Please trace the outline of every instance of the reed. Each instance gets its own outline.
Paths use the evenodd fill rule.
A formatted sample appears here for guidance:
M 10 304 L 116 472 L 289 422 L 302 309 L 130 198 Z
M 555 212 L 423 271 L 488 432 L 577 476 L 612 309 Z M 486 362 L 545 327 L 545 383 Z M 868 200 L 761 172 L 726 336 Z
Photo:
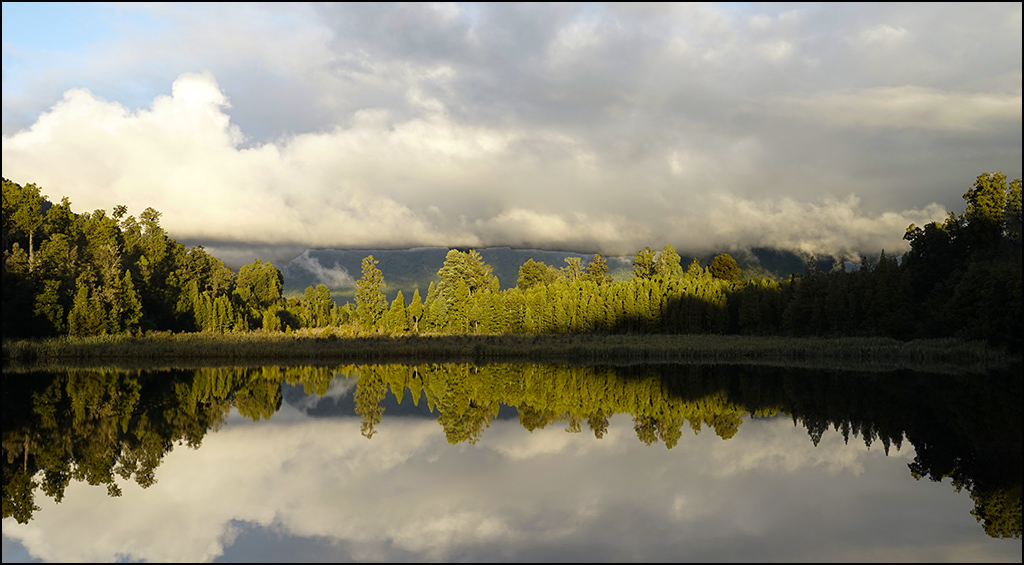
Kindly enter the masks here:
M 885 338 L 808 338 L 696 335 L 638 335 L 565 334 L 543 335 L 467 335 L 347 336 L 328 331 L 287 333 L 255 332 L 232 334 L 208 333 L 153 333 L 142 336 L 108 336 L 11 341 L 3 341 L 4 368 L 14 365 L 139 364 L 166 365 L 178 362 L 222 364 L 368 362 L 374 363 L 473 362 L 555 362 L 601 364 L 666 363 L 713 363 L 858 366 L 874 365 L 894 368 L 975 370 L 1020 363 L 1020 356 L 990 347 L 983 343 L 949 339 L 902 341 Z

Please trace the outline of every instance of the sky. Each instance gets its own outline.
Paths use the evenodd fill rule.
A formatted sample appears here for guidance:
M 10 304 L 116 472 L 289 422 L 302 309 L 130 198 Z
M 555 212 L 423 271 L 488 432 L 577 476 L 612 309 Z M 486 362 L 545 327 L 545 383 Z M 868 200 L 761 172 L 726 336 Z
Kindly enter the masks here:
M 1000 171 L 1012 179 L 1022 177 L 1022 3 L 450 4 L 57 4 L 4 2 L 3 12 L 2 176 L 19 184 L 34 183 L 55 203 L 66 196 L 80 212 L 126 205 L 132 215 L 155 207 L 170 235 L 186 245 L 200 244 L 230 262 L 291 259 L 307 248 L 514 247 L 625 255 L 667 243 L 692 254 L 764 247 L 850 258 L 904 250 L 907 225 L 922 225 L 963 209 L 962 195 L 981 173 Z
M 146 490 L 131 481 L 119 481 L 124 495 L 111 499 L 103 487 L 72 481 L 59 504 L 41 493 L 35 499 L 40 508 L 26 525 L 4 519 L 4 561 L 90 562 L 657 562 L 1020 562 L 1020 539 L 990 539 L 970 513 L 974 505 L 966 490 L 959 492 L 947 481 L 915 480 L 907 467 L 916 452 L 907 442 L 885 454 L 877 442 L 870 449 L 856 436 L 846 443 L 840 433 L 829 428 L 814 447 L 806 429 L 787 417 L 746 420 L 732 439 L 723 440 L 707 427 L 697 436 L 687 428 L 672 451 L 659 442 L 648 446 L 638 440 L 631 417 L 622 413 L 611 418 L 607 434 L 598 441 L 584 424 L 582 433 L 567 433 L 562 422 L 528 432 L 516 418 L 492 421 L 477 443 L 450 445 L 437 419 L 384 416 L 371 441 L 361 435 L 359 417 L 308 418 L 286 402 L 270 421 L 252 422 L 234 414 L 220 431 L 207 433 L 199 450 L 178 444 L 156 468 L 157 483 Z

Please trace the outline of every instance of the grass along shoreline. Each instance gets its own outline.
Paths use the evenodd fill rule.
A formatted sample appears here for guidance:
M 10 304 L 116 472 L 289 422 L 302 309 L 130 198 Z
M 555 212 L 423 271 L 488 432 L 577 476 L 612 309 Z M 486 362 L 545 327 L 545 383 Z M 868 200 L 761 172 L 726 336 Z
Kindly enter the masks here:
M 965 372 L 981 371 L 1020 363 L 1021 357 L 990 347 L 983 343 L 949 339 L 902 341 L 886 338 L 801 338 L 705 335 L 616 335 L 582 334 L 529 335 L 443 335 L 340 337 L 328 332 L 300 332 L 292 333 L 252 332 L 241 334 L 197 333 L 155 333 L 139 337 L 119 336 L 3 341 L 3 362 L 6 367 L 50 365 L 72 366 L 105 364 L 164 365 L 187 361 L 189 365 L 203 364 L 304 363 L 353 362 L 365 363 L 516 362 L 608 364 L 659 363 L 718 363 L 834 366 L 845 365 Z

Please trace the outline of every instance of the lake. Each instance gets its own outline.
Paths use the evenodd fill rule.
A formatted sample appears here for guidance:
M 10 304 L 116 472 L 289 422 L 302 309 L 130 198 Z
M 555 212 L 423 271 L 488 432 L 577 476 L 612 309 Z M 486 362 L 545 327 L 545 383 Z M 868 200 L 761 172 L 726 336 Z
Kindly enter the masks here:
M 1019 370 L 981 374 L 928 374 L 899 369 L 881 372 L 769 366 L 647 365 L 612 366 L 431 364 L 387 365 L 68 369 L 4 374 L 3 562 L 30 561 L 302 561 L 673 562 L 770 561 L 1021 561 L 1021 378 Z

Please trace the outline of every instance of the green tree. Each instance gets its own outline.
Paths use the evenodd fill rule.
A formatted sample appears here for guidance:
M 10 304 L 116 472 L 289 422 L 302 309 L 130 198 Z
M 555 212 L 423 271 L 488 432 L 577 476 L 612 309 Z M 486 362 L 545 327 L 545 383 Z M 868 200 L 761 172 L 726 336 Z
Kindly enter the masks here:
M 442 300 L 445 304 L 446 328 L 450 331 L 461 334 L 467 332 L 470 328 L 470 316 L 471 306 L 470 301 L 472 297 L 467 282 L 462 279 L 458 279 L 455 283 L 454 288 L 447 300 L 442 296 Z
M 564 260 L 567 266 L 562 268 L 562 277 L 569 281 L 575 281 L 579 279 L 584 275 L 585 271 L 580 257 L 566 257 Z
M 424 306 L 418 288 L 415 289 L 408 308 L 409 325 L 414 333 L 419 333 L 419 326 L 424 314 Z
M 69 334 L 75 336 L 98 335 L 107 333 L 106 315 L 101 303 L 95 293 L 89 292 L 93 285 L 87 276 L 79 276 L 76 286 L 77 290 L 68 318 Z
M 489 291 L 492 283 L 495 278 L 492 268 L 484 262 L 482 257 L 475 249 L 465 253 L 452 249 L 447 253 L 445 261 L 438 273 L 439 282 L 437 286 L 440 318 L 435 321 L 442 327 L 457 332 L 463 332 L 469 329 L 471 312 L 479 294 Z
M 47 211 L 46 218 L 46 231 L 51 237 L 57 234 L 62 234 L 69 237 L 73 236 L 73 229 L 75 221 L 75 217 L 72 211 L 70 202 L 67 197 L 63 197 L 60 203 L 54 205 Z
M 727 253 L 723 253 L 716 256 L 708 268 L 709 273 L 715 278 L 727 281 L 735 281 L 739 279 L 742 272 L 735 260 Z
M 282 301 L 283 283 L 283 274 L 269 261 L 265 263 L 256 258 L 254 262 L 241 267 L 236 278 L 235 295 L 247 311 L 247 321 L 249 329 L 265 326 L 268 321 L 273 328 L 274 323 L 267 318 L 267 311 L 274 307 L 279 307 Z
M 214 329 L 199 311 L 203 306 L 203 297 L 209 295 L 210 304 L 216 300 L 229 300 L 234 293 L 235 283 L 235 273 L 219 259 L 207 253 L 201 245 L 197 245 L 176 256 L 175 269 L 167 278 L 168 287 L 172 289 L 171 295 L 176 297 L 174 308 L 175 317 L 174 328 L 179 330 Z M 227 327 L 233 325 L 232 321 Z
M 586 273 L 583 279 L 599 284 L 604 284 L 612 282 L 612 278 L 608 273 L 608 269 L 607 260 L 600 254 L 596 254 L 586 268 Z
M 665 279 L 672 280 L 681 278 L 683 272 L 681 264 L 681 258 L 678 254 L 673 246 L 666 244 L 661 252 L 657 256 L 655 264 L 655 274 Z
M 1006 208 L 1007 192 L 1007 178 L 1002 172 L 984 173 L 978 176 L 973 186 L 964 193 L 963 198 L 968 202 L 964 215 L 967 220 L 972 223 L 999 224 L 1003 221 Z
M 318 284 L 316 287 L 310 286 L 306 288 L 303 303 L 303 321 L 306 326 L 315 328 L 328 326 L 331 322 L 331 312 L 333 305 L 330 295 L 329 289 L 323 284 Z
M 381 270 L 377 266 L 379 262 L 369 255 L 361 263 L 362 276 L 356 283 L 356 292 L 355 296 L 356 308 L 356 317 L 361 327 L 366 331 L 376 331 L 388 306 L 384 291 L 386 284 Z
M 686 274 L 691 277 L 696 277 L 700 275 L 703 270 L 699 260 L 695 256 L 690 263 L 687 269 Z
M 656 268 L 657 254 L 648 246 L 645 247 L 639 251 L 634 259 L 632 273 L 634 278 L 648 279 L 653 277 L 656 273 Z
M 240 268 L 236 280 L 235 294 L 241 299 L 242 303 L 257 311 L 261 312 L 282 299 L 283 275 L 270 261 L 264 263 L 257 258 L 253 263 L 244 265 Z
M 26 237 L 30 272 L 34 265 L 34 235 L 43 226 L 44 218 L 42 207 L 45 198 L 41 193 L 39 187 L 31 183 L 23 187 L 3 178 L 3 220 L 4 250 L 8 248 L 10 234 L 18 234 Z
M 113 329 L 117 333 L 137 331 L 143 314 L 143 308 L 139 294 L 136 290 L 128 271 L 125 272 L 121 279 L 117 281 L 113 290 L 113 299 L 110 306 L 112 321 L 115 325 Z
M 408 321 L 408 314 L 402 291 L 399 290 L 386 315 L 386 327 L 388 332 L 394 334 L 401 334 L 409 330 Z
M 458 280 L 463 280 L 467 286 L 468 292 L 472 295 L 479 291 L 489 289 L 491 280 L 495 278 L 492 267 L 486 264 L 480 254 L 474 249 L 467 252 L 461 252 L 452 248 L 447 254 L 443 265 L 438 272 L 438 291 L 443 298 L 450 299 Z
M 553 268 L 542 262 L 537 262 L 530 258 L 520 267 L 517 282 L 517 288 L 523 290 L 527 290 L 535 286 L 549 284 L 555 280 L 557 271 Z
M 1022 212 L 1022 184 L 1021 179 L 1015 179 L 1008 185 L 1005 219 L 1007 238 L 1016 245 L 1017 252 L 1021 252 Z
M 78 248 L 66 234 L 55 233 L 41 243 L 37 258 L 40 287 L 36 290 L 34 313 L 48 322 L 48 327 L 42 332 L 51 335 L 62 335 L 67 333 L 67 314 L 70 310 L 76 290 L 75 283 L 80 268 Z
M 973 185 L 962 197 L 967 201 L 967 206 L 962 216 L 965 221 L 968 249 L 973 253 L 979 253 L 990 255 L 996 251 L 1001 240 L 1012 232 L 1014 223 L 1019 226 L 1019 220 L 1014 221 L 1014 217 L 1020 218 L 1020 178 L 1008 184 L 1006 175 L 1000 172 L 980 174 Z

